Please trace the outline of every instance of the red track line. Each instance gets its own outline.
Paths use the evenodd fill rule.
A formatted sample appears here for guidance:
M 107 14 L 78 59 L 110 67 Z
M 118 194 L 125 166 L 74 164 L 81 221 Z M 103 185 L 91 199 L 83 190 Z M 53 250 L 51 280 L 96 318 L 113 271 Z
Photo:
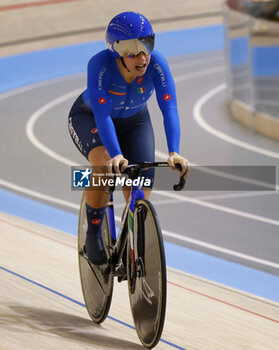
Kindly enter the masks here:
M 273 322 L 279 323 L 279 321 L 268 317 L 254 312 L 244 308 L 238 306 L 224 301 L 210 296 L 208 295 L 194 290 L 180 285 L 172 282 L 168 281 L 168 283 L 177 287 L 184 289 L 188 291 L 202 296 L 207 298 L 224 304 L 235 308 L 249 313 L 266 319 Z
M 9 225 L 25 231 L 47 239 L 71 248 L 76 249 L 78 248 L 74 246 L 60 241 L 43 234 L 39 233 L 38 232 L 24 227 L 10 222 L 2 219 L 0 219 L 0 222 L 2 222 Z
M 254 312 L 249 310 L 230 303 L 224 301 L 210 296 L 208 295 L 194 290 L 183 286 L 179 284 L 169 281 L 167 281 L 167 283 L 182 289 L 184 289 L 195 294 L 202 296 L 215 301 L 232 307 L 260 317 L 276 323 L 279 323 L 279 321 L 260 314 Z M 75 249 L 76 249 L 76 247 L 52 238 L 46 235 L 41 234 L 35 231 L 21 226 L 2 219 L 0 219 L 0 222 L 2 222 L 9 225 L 31 233 L 53 241 L 69 247 Z
M 46 1 L 29 2 L 21 4 L 16 4 L 12 5 L 2 6 L 0 7 L 0 11 L 6 11 L 13 10 L 30 7 L 36 7 L 41 6 L 54 4 L 68 2 L 79 1 L 77 0 L 44 0 Z

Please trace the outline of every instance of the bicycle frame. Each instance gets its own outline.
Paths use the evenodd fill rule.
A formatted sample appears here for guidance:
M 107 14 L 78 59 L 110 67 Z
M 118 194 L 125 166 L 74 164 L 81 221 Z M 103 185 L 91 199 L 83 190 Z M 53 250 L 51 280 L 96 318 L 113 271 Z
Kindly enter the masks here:
M 113 265 L 116 267 L 120 266 L 122 257 L 125 247 L 127 239 L 129 233 L 131 236 L 131 244 L 132 260 L 134 265 L 134 252 L 133 241 L 132 236 L 133 235 L 134 211 L 135 204 L 138 199 L 144 199 L 144 193 L 140 185 L 136 186 L 133 185 L 131 191 L 129 198 L 124 210 L 122 217 L 121 224 L 118 236 L 116 237 L 115 221 L 113 203 L 113 195 L 114 187 L 111 194 L 110 200 L 106 208 L 107 219 L 110 233 L 115 244 L 112 248 Z M 131 178 L 137 178 L 140 174 L 140 170 L 151 167 L 169 167 L 168 162 L 145 162 L 137 164 L 127 166 L 131 169 Z M 185 183 L 185 179 L 181 175 L 179 183 L 173 186 L 175 191 L 180 191 L 184 187 Z M 181 169 L 180 164 L 176 164 L 177 168 Z M 128 229 L 126 231 L 126 225 Z
M 114 261 L 115 267 L 120 266 L 122 257 L 125 247 L 127 240 L 128 234 L 133 234 L 133 221 L 134 207 L 137 200 L 144 198 L 144 192 L 140 186 L 132 186 L 131 193 L 128 201 L 123 212 L 121 224 L 117 239 L 116 236 L 115 221 L 113 203 L 113 194 L 111 194 L 110 200 L 106 209 L 106 211 L 108 222 L 109 230 L 113 239 L 115 243 L 112 249 L 112 254 Z M 131 246 L 132 250 L 133 252 L 133 246 Z M 133 240 L 131 240 L 132 245 Z

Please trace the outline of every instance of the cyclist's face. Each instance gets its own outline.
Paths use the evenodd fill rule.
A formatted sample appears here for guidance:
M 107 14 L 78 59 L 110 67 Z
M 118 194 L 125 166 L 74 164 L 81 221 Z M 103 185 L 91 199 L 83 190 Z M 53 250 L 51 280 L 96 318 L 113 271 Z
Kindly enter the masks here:
M 128 69 L 132 74 L 136 76 L 140 76 L 144 75 L 148 66 L 150 62 L 151 55 L 146 55 L 142 52 L 137 55 L 129 56 L 124 57 L 124 61 Z

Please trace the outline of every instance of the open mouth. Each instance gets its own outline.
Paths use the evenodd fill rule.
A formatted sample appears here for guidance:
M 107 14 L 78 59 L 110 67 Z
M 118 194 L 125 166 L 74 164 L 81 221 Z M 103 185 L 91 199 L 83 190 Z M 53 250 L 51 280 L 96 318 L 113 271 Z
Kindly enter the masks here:
M 139 65 L 135 66 L 136 69 L 140 71 L 140 70 L 144 70 L 146 68 L 146 64 L 142 65 Z

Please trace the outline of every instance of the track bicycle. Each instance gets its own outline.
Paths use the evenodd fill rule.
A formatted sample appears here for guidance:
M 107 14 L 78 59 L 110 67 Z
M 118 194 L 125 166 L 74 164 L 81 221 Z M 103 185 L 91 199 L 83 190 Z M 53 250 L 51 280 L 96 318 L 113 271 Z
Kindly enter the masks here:
M 130 197 L 123 212 L 121 225 L 117 237 L 116 232 L 113 204 L 113 188 L 111 191 L 111 195 L 102 224 L 102 236 L 107 256 L 107 263 L 99 266 L 93 264 L 89 261 L 84 248 L 87 230 L 86 207 L 85 197 L 83 193 L 79 215 L 78 235 L 79 269 L 82 289 L 86 307 L 89 315 L 93 321 L 100 324 L 107 317 L 110 307 L 112 298 L 114 277 L 117 277 L 119 282 L 127 279 L 130 304 L 136 331 L 141 343 L 147 348 L 152 348 L 159 342 L 162 333 L 165 317 L 167 288 L 166 283 L 166 268 L 164 247 L 162 235 L 156 212 L 151 202 L 145 199 L 141 186 L 132 186 Z M 140 176 L 141 170 L 152 167 L 168 167 L 168 162 L 145 162 L 129 165 L 125 172 L 132 181 Z M 175 190 L 180 190 L 184 187 L 185 181 L 182 175 L 178 184 L 173 186 Z

